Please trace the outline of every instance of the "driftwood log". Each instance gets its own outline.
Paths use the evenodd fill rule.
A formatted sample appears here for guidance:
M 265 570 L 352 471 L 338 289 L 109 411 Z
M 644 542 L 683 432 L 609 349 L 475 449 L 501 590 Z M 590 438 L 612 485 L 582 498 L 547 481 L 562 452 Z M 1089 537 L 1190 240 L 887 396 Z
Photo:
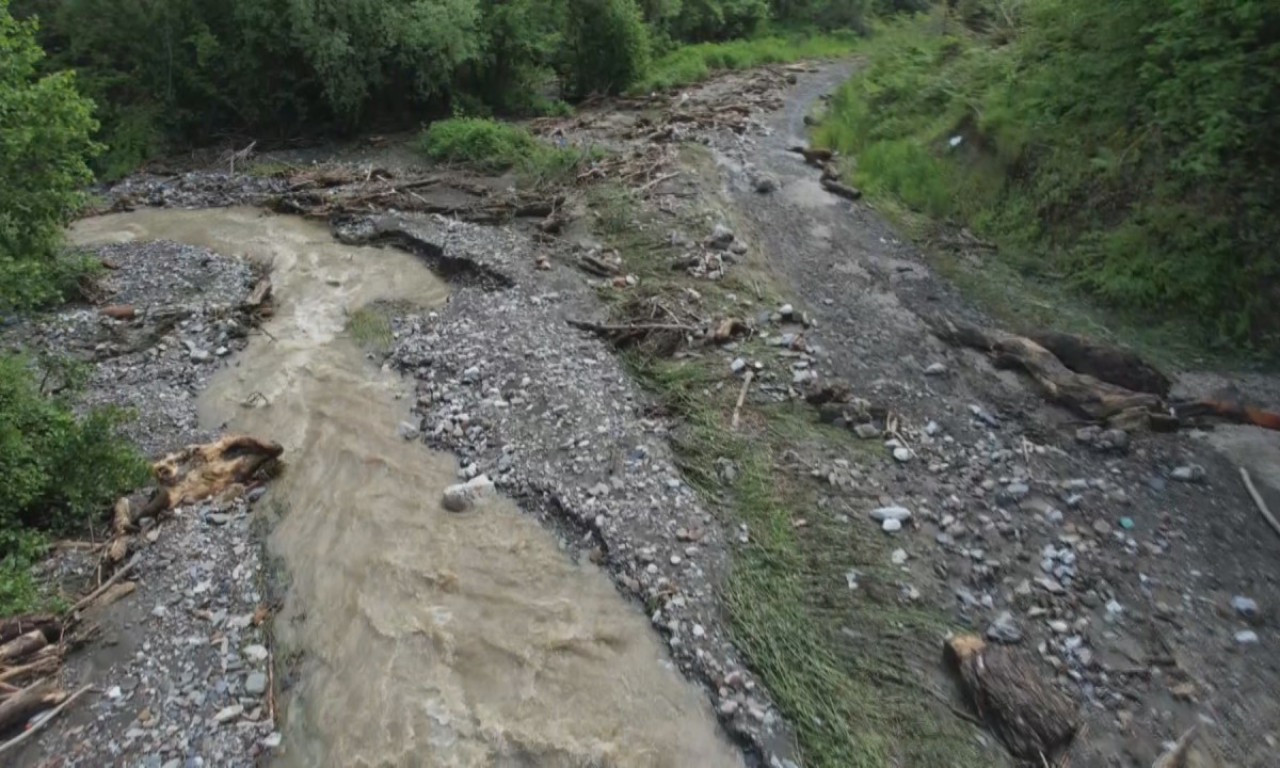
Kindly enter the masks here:
M 1164 398 L 1168 396 L 1172 383 L 1170 378 L 1130 350 L 1104 344 L 1091 339 L 1073 334 L 1054 332 L 1029 333 L 1028 338 L 1054 355 L 1070 370 L 1137 392 L 1151 393 Z
M 222 492 L 234 483 L 245 483 L 260 471 L 272 465 L 283 452 L 283 447 L 277 443 L 240 435 L 229 435 L 210 443 L 189 446 L 182 451 L 166 456 L 153 464 L 152 471 L 161 487 L 139 516 L 146 515 L 152 516 L 180 505 L 208 498 Z
M 1028 660 L 1022 657 L 1017 649 L 1001 646 L 987 646 L 977 634 L 953 637 L 945 646 L 947 661 L 958 678 L 966 698 L 979 717 L 1001 740 L 1015 757 L 1039 765 L 1053 765 L 1066 753 L 1082 723 L 1074 705 L 1064 694 L 1047 685 Z
M 1158 395 L 1133 390 L 1101 380 L 1091 375 L 1074 371 L 1050 351 L 1029 338 L 993 329 L 988 329 L 958 320 L 943 318 L 930 321 L 935 333 L 945 341 L 981 350 L 992 355 L 997 365 L 1023 370 L 1038 384 L 1046 398 L 1090 420 L 1104 422 L 1115 419 L 1122 419 L 1131 426 L 1134 417 L 1162 409 L 1163 402 Z
M 67 697 L 66 693 L 58 688 L 52 680 L 41 680 L 6 697 L 0 703 L 0 732 L 4 732 L 23 725 L 33 716 L 44 710 L 58 705 Z
M 49 642 L 56 642 L 62 631 L 62 625 L 59 619 L 51 614 L 26 614 L 0 620 L 0 644 L 7 643 L 21 635 L 25 635 L 33 630 L 41 630 Z

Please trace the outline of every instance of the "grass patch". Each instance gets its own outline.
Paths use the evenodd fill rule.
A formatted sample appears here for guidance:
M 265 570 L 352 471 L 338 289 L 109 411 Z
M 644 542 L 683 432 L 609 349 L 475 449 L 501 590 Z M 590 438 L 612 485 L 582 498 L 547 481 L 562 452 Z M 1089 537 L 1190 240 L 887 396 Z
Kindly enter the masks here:
M 416 150 L 436 161 L 462 164 L 488 172 L 515 171 L 527 187 L 568 181 L 586 164 L 602 155 L 599 149 L 568 146 L 554 146 L 541 140 L 524 127 L 488 118 L 460 117 L 434 122 L 421 133 L 416 142 Z
M 354 310 L 348 317 L 347 330 L 349 336 L 361 349 L 382 353 L 390 351 L 393 341 L 393 336 L 390 315 L 390 308 L 377 304 Z
M 681 46 L 655 60 L 645 76 L 629 90 L 633 93 L 643 93 L 695 83 L 704 80 L 719 71 L 744 69 L 760 65 L 839 56 L 847 54 L 854 50 L 860 38 L 852 31 L 815 35 L 771 35 L 751 39 L 701 43 Z
M 1163 19 L 1166 6 L 1086 1 L 1080 9 L 1065 0 L 1035 0 L 1004 16 L 973 19 L 938 6 L 931 14 L 881 25 L 862 49 L 868 64 L 838 90 L 812 139 L 845 155 L 847 176 L 873 200 L 911 223 L 911 234 L 950 238 L 961 224 L 998 247 L 982 259 L 982 275 L 964 275 L 964 261 L 941 259 L 941 268 L 1003 319 L 1112 337 L 1167 360 L 1199 355 L 1239 363 L 1242 355 L 1275 360 L 1280 333 L 1274 248 L 1276 221 L 1258 207 L 1271 193 L 1258 190 L 1268 171 L 1238 154 L 1255 133 L 1244 132 L 1239 143 L 1209 151 L 1201 145 L 1217 138 L 1207 126 L 1246 106 L 1244 91 L 1201 105 L 1195 89 L 1166 86 L 1168 78 L 1196 72 L 1202 61 L 1183 60 L 1175 44 L 1158 54 L 1133 45 L 1132 23 L 1173 35 L 1229 34 L 1207 21 Z M 1263 53 L 1248 53 L 1229 63 L 1243 73 L 1262 66 Z M 1174 75 L 1154 75 L 1171 60 L 1178 64 Z M 1189 103 L 1152 102 L 1155 92 Z M 1174 122 L 1189 129 L 1185 134 L 1166 130 Z M 1245 44 L 1233 38 L 1222 50 Z

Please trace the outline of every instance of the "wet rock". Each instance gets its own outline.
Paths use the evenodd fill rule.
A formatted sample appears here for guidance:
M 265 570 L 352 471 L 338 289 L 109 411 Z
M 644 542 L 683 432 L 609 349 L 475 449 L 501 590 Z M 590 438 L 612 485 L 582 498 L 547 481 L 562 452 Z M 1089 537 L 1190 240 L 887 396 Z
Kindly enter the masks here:
M 705 245 L 710 248 L 717 250 L 726 250 L 733 243 L 735 236 L 732 230 L 722 224 L 716 224 L 711 234 L 705 239 Z
M 421 432 L 417 425 L 408 421 L 401 421 L 397 428 L 397 433 L 404 439 L 408 441 L 416 440 L 420 436 Z
M 904 507 L 898 506 L 888 506 L 874 509 L 869 512 L 870 517 L 879 522 L 883 522 L 887 520 L 895 520 L 901 523 L 911 518 L 912 514 L 910 510 Z
M 887 518 L 882 523 L 882 528 L 885 532 L 892 533 L 902 530 L 903 524 L 901 520 L 893 518 Z
M 236 704 L 225 707 L 214 716 L 214 722 L 220 724 L 224 724 L 233 720 L 241 716 L 244 712 L 244 705 Z
M 895 550 L 891 555 L 891 562 L 895 565 L 901 565 L 905 563 L 908 558 L 907 552 L 903 549 L 900 548 Z
M 1172 479 L 1184 482 L 1199 483 L 1204 481 L 1206 474 L 1204 467 L 1197 464 L 1192 464 L 1177 467 L 1171 471 L 1170 476 Z
M 756 174 L 752 180 L 752 186 L 757 193 L 768 194 L 776 191 L 779 187 L 779 182 L 776 176 L 768 173 L 761 172 Z
M 259 696 L 265 693 L 268 683 L 266 673 L 256 671 L 249 674 L 245 680 L 244 689 L 247 694 L 254 696 Z
M 904 447 L 899 446 L 899 447 L 894 448 L 892 454 L 894 459 L 899 462 L 907 462 L 912 458 L 912 454 L 910 450 Z
M 207 363 L 213 359 L 212 355 L 208 350 L 197 348 L 190 350 L 189 358 L 192 362 L 199 363 Z
M 445 509 L 454 512 L 462 512 L 472 507 L 477 500 L 492 492 L 494 488 L 493 482 L 485 475 L 479 475 L 464 483 L 452 485 L 444 489 L 442 502 Z
M 1255 600 L 1244 596 L 1237 595 L 1232 598 L 1231 603 L 1234 610 L 1242 617 L 1249 620 L 1256 620 L 1259 616 L 1259 609 Z
M 1008 644 L 1016 644 L 1022 640 L 1023 634 L 1010 611 L 1003 611 L 991 622 L 986 631 L 986 636 L 990 641 Z
M 882 433 L 880 428 L 870 423 L 861 423 L 856 425 L 852 428 L 856 436 L 862 439 L 874 439 L 880 437 Z
M 205 515 L 205 521 L 212 525 L 219 526 L 223 526 L 230 522 L 231 518 L 229 514 L 221 513 L 214 513 L 212 512 Z

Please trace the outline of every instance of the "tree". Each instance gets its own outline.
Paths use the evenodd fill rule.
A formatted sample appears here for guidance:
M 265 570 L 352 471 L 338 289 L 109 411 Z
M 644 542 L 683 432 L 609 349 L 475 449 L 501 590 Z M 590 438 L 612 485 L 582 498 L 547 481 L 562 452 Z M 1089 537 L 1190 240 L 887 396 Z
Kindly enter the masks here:
M 83 200 L 82 188 L 93 178 L 87 162 L 100 149 L 90 138 L 98 126 L 92 116 L 92 102 L 77 93 L 73 73 L 64 71 L 38 77 L 37 68 L 44 54 L 35 41 L 36 22 L 15 20 L 9 12 L 9 0 L 0 0 L 0 177 L 4 182 L 0 187 L 0 309 L 31 306 L 55 298 L 65 273 L 59 255 L 61 232 Z
M 581 96 L 594 92 L 614 93 L 624 89 L 644 74 L 650 59 L 650 42 L 641 11 L 635 0 L 568 0 L 565 16 L 566 22 L 565 43 L 567 47 L 567 76 L 570 93 Z

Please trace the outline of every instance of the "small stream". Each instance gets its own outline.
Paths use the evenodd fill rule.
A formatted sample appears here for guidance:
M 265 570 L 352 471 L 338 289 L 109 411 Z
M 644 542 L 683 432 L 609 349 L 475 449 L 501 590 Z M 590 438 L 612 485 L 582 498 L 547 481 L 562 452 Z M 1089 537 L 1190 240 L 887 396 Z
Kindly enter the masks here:
M 244 208 L 197 210 L 144 210 L 80 221 L 73 231 L 78 243 L 167 238 L 271 264 L 277 312 L 243 352 L 215 376 L 200 402 L 203 423 L 276 440 L 284 444 L 287 469 L 265 501 L 282 513 L 267 543 L 287 568 L 290 585 L 284 609 L 274 621 L 277 657 L 302 652 L 297 683 L 284 700 L 283 743 L 272 762 L 279 766 L 527 766 L 671 768 L 727 768 L 743 764 L 716 724 L 705 694 L 678 675 L 644 616 L 593 566 L 570 562 L 550 533 L 504 498 L 490 498 L 461 516 L 440 507 L 442 487 L 457 481 L 455 459 L 397 436 L 413 394 L 413 383 L 371 365 L 344 333 L 349 313 L 376 300 L 407 301 L 427 309 L 444 304 L 448 288 L 415 257 L 398 251 L 344 246 L 332 240 L 325 225 Z

